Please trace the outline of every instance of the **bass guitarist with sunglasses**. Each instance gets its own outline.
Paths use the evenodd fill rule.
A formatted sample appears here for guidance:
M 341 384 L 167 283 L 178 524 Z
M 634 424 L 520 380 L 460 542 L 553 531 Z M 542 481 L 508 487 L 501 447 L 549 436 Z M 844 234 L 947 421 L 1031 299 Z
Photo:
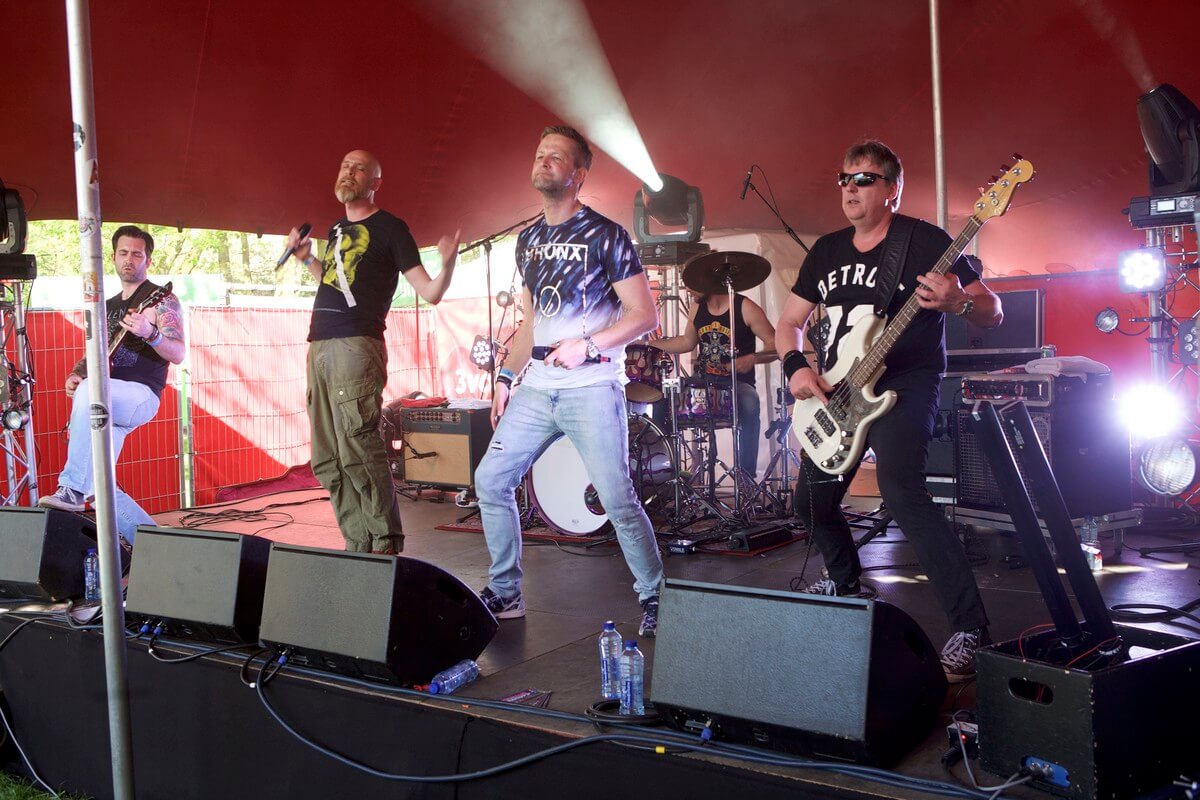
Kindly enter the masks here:
M 925 462 L 938 405 L 941 374 L 945 371 L 944 314 L 956 314 L 981 327 L 994 327 L 1002 321 L 1000 302 L 965 259 L 959 258 L 944 276 L 932 270 L 952 241 L 941 228 L 897 214 L 903 187 L 903 170 L 898 156 L 880 141 L 865 141 L 848 149 L 839 178 L 842 210 L 851 226 L 817 239 L 805 260 L 776 328 L 776 349 L 782 354 L 791 393 L 801 401 L 816 397 L 826 404 L 835 389 L 808 364 L 802 352 L 802 332 L 818 304 L 824 305 L 830 322 L 825 355 L 826 370 L 834 368 L 839 358 L 855 358 L 858 353 L 840 352 L 856 325 L 871 319 L 878 307 L 891 319 L 914 293 L 921 310 L 888 351 L 876 391 L 893 390 L 899 395 L 895 405 L 868 428 L 867 443 L 875 453 L 878 484 L 887 509 L 912 545 L 954 632 L 942 651 L 942 664 L 949 680 L 957 683 L 975 675 L 975 650 L 990 642 L 987 617 L 966 553 L 925 488 Z M 807 592 L 838 596 L 863 596 L 862 569 L 841 504 L 857 466 L 839 475 L 828 474 L 806 456 L 797 486 L 794 506 L 823 557 L 829 577 L 807 588 Z

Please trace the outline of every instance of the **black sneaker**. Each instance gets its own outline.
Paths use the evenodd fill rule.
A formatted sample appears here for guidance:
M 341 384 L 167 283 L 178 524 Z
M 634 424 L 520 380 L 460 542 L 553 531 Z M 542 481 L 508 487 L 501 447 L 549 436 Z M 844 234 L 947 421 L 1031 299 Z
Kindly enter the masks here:
M 940 658 L 947 680 L 951 683 L 961 683 L 974 678 L 976 673 L 976 654 L 979 648 L 993 643 L 987 627 L 965 631 L 957 632 L 953 634 L 942 649 Z
M 878 595 L 873 589 L 860 583 L 856 583 L 853 587 L 849 588 L 838 587 L 832 579 L 824 578 L 802 590 L 802 593 L 834 597 L 846 597 L 860 599 L 873 599 Z
M 639 636 L 646 638 L 655 638 L 658 625 L 659 596 L 655 595 L 641 602 L 643 613 L 639 628 Z
M 523 596 L 520 592 L 511 598 L 503 598 L 492 591 L 489 587 L 485 587 L 479 594 L 485 605 L 497 619 L 511 619 L 522 618 L 526 615 L 526 611 Z

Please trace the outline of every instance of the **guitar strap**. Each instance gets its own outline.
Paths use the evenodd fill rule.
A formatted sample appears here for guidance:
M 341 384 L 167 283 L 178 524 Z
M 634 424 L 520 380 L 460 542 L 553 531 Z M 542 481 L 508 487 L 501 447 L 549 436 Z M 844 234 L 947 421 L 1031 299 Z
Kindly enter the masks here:
M 878 317 L 884 318 L 897 290 L 904 268 L 917 219 L 897 214 L 893 219 L 886 237 L 883 251 L 881 255 L 876 283 L 877 292 L 874 311 Z

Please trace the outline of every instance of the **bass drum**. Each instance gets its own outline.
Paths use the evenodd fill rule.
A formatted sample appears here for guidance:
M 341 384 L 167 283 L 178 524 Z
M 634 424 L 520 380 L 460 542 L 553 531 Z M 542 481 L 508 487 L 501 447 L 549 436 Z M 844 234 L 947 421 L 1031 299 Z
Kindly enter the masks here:
M 535 460 L 526 478 L 527 493 L 534 510 L 551 529 L 565 536 L 591 536 L 612 528 L 581 457 L 566 435 L 559 434 L 549 442 Z M 676 474 L 663 431 L 648 418 L 640 415 L 629 418 L 630 474 L 643 505 L 652 518 L 670 493 L 668 483 Z

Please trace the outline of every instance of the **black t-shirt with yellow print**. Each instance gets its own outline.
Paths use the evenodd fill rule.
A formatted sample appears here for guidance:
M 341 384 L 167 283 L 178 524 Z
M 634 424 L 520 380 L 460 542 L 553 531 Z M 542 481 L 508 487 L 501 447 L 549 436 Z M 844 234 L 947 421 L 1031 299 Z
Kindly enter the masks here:
M 379 210 L 364 220 L 352 222 L 344 217 L 331 227 L 323 260 L 323 274 L 315 299 L 308 340 L 312 341 L 361 336 L 383 339 L 386 317 L 396 290 L 399 275 L 421 263 L 417 246 L 407 226 L 402 220 L 386 211 Z

